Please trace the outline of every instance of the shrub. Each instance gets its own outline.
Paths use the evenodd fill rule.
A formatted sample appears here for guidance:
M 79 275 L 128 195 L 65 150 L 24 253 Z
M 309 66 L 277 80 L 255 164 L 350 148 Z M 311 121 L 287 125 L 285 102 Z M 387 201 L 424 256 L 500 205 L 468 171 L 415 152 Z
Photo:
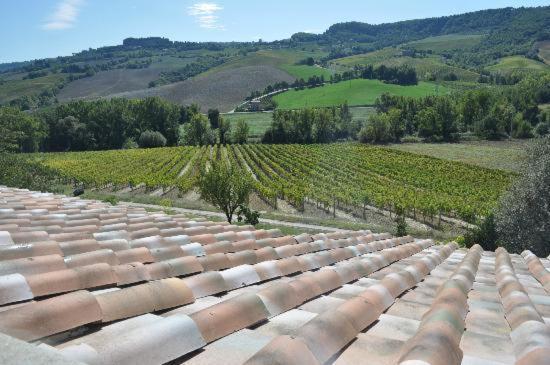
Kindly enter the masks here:
M 119 200 L 115 195 L 111 195 L 101 200 L 104 202 L 109 203 L 114 206 L 118 204 Z
M 476 244 L 478 244 L 483 247 L 484 250 L 491 251 L 495 251 L 498 246 L 497 242 L 498 240 L 498 234 L 496 230 L 496 225 L 494 213 L 489 213 L 485 218 L 479 225 L 479 226 L 468 232 L 464 236 L 464 244 L 469 248 Z
M 407 229 L 408 228 L 405 217 L 404 215 L 400 215 L 395 219 L 396 225 L 396 236 L 398 237 L 402 237 L 407 235 L 408 234 Z
M 237 212 L 237 216 L 238 222 L 242 222 L 243 220 L 243 215 L 244 217 L 244 222 L 245 224 L 249 224 L 254 226 L 258 224 L 259 222 L 260 213 L 258 211 L 252 210 L 247 206 L 242 204 Z
M 138 142 L 139 148 L 153 148 L 164 147 L 167 141 L 165 137 L 161 133 L 157 131 L 146 131 L 142 133 L 139 138 Z
M 139 147 L 136 141 L 132 138 L 127 138 L 124 142 L 122 146 L 122 149 L 134 149 Z
M 541 122 L 537 124 L 538 125 L 534 128 L 534 132 L 536 136 L 542 137 L 547 135 L 550 134 L 550 123 L 548 122 Z
M 529 138 L 533 137 L 532 128 L 529 122 L 528 122 L 523 119 L 519 119 L 515 124 L 513 133 L 513 137 L 516 138 L 524 139 L 525 138 Z

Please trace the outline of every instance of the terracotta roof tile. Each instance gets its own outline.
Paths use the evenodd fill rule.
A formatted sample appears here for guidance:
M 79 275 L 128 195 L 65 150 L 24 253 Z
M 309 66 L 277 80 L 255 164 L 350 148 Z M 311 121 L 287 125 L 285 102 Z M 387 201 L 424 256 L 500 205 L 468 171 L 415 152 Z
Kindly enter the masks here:
M 190 277 L 183 280 L 187 286 L 191 289 L 195 297 L 198 298 L 227 291 L 228 289 L 227 285 L 223 277 L 220 273 L 216 271 L 207 272 Z
M 77 267 L 73 269 L 62 270 L 27 276 L 26 280 L 33 293 L 34 297 L 37 297 L 84 289 L 116 284 L 117 278 L 112 271 L 111 266 L 103 263 L 87 266 Z
M 521 364 L 542 363 L 549 347 L 549 334 L 544 320 L 550 317 L 550 302 L 547 285 L 549 261 L 525 252 L 521 255 L 509 255 L 500 248 L 496 253 L 484 252 L 477 246 L 467 252 L 452 245 L 434 247 L 432 241 L 360 231 L 283 237 L 279 230 L 255 230 L 250 226 L 238 226 L 158 212 L 150 213 L 141 208 L 108 205 L 100 202 L 0 187 L 0 290 L 0 330 L 10 334 L 23 333 L 26 340 L 47 337 L 41 347 L 65 357 L 91 363 L 227 363 L 308 363 L 370 363 L 381 365 L 410 361 L 434 364 Z M 26 244 L 11 243 L 13 234 L 18 240 L 37 241 Z M 49 299 L 33 301 L 37 297 L 54 296 Z
M 47 242 L 42 242 L 26 244 L 18 244 L 0 245 L 0 261 L 12 260 L 17 259 L 36 256 L 57 255 L 62 255 L 62 252 L 57 242 L 51 241 L 45 241 Z
M 101 309 L 102 321 L 107 322 L 130 317 L 183 305 L 188 303 L 192 303 L 195 299 L 191 290 L 182 280 L 174 278 L 157 281 L 152 281 L 147 283 L 126 288 L 97 295 L 96 298 Z
M 218 253 L 216 254 L 212 254 L 197 258 L 201 264 L 206 271 L 213 271 L 220 270 L 228 268 L 232 266 L 226 255 L 222 253 Z
M 197 324 L 204 338 L 208 343 L 238 330 L 252 325 L 269 318 L 269 313 L 259 296 L 252 294 L 242 294 L 192 314 L 190 316 Z
M 124 285 L 136 283 L 144 281 L 152 280 L 147 269 L 143 264 L 138 262 L 132 263 L 113 266 L 111 267 L 117 279 L 117 285 Z
M 58 255 L 45 255 L 43 256 L 31 257 L 12 260 L 0 261 L 0 275 L 4 275 L 18 273 L 25 275 L 32 274 L 38 274 L 51 271 L 61 270 L 66 268 L 66 266 L 62 256 Z
M 88 292 L 84 291 L 78 291 L 73 293 L 67 294 L 36 302 L 9 310 L 0 313 L 0 331 L 17 338 L 29 341 L 37 339 L 83 325 L 101 320 L 101 314 L 100 307 L 94 296 Z
M 24 276 L 18 273 L 0 276 L 0 305 L 33 299 L 33 294 Z
M 112 250 L 106 249 L 103 249 L 94 251 L 80 254 L 66 256 L 64 259 L 65 265 L 69 268 L 74 268 L 74 267 L 90 265 L 98 263 L 106 263 L 112 266 L 119 264 L 118 258 Z

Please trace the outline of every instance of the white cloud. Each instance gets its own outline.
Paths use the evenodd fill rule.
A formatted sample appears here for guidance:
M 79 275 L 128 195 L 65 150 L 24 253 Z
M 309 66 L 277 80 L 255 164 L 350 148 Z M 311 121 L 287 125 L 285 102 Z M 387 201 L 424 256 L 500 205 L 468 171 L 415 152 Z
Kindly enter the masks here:
M 226 30 L 222 24 L 219 24 L 219 16 L 214 14 L 224 9 L 220 5 L 213 3 L 196 3 L 188 8 L 188 15 L 195 17 L 200 27 L 210 29 Z
M 55 11 L 49 18 L 47 22 L 43 24 L 43 28 L 47 30 L 59 30 L 63 29 L 72 28 L 75 24 L 80 11 L 83 4 L 83 0 L 61 0 L 58 4 Z

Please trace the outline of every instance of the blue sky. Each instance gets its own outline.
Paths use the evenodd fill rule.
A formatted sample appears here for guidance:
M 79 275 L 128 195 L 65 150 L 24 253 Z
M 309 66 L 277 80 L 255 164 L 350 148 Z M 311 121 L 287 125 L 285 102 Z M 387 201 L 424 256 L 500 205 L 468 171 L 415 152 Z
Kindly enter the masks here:
M 294 33 L 304 31 L 320 33 L 334 23 L 353 20 L 374 23 L 378 23 L 455 14 L 489 8 L 549 5 L 549 1 L 527 0 L 520 1 L 508 0 L 463 0 L 459 1 L 429 0 L 340 0 L 336 1 L 314 0 L 277 0 L 273 1 L 243 0 L 87 0 L 2 0 L 0 10 L 0 63 L 72 54 L 83 49 L 120 44 L 125 37 L 162 36 L 173 40 L 212 41 L 249 41 L 258 39 L 271 40 L 287 38 Z

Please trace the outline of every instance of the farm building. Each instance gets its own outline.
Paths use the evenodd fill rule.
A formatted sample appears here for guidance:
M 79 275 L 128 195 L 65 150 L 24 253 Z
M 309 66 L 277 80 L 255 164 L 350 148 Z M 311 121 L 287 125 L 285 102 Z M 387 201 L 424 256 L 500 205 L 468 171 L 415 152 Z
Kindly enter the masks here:
M 0 187 L 0 364 L 304 364 L 488 364 L 547 364 L 550 357 L 550 272 L 550 261 L 527 252 L 513 255 L 500 248 L 495 252 L 484 252 L 481 247 L 460 248 L 456 245 L 361 231 L 339 231 L 309 235 L 285 236 L 278 230 L 265 230 L 155 212 L 131 205 L 118 205 L 57 195 Z

